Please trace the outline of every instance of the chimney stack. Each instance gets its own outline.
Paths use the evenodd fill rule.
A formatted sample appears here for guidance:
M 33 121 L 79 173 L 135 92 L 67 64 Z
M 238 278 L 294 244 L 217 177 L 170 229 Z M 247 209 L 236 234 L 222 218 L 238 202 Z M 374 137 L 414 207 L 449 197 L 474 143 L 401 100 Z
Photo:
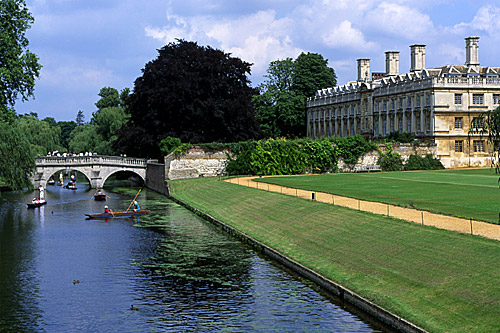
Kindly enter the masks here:
M 399 51 L 387 51 L 386 53 L 385 51 L 386 59 L 386 75 L 398 75 L 399 73 Z
M 474 36 L 470 36 L 470 37 L 465 38 L 466 44 L 466 60 L 465 65 L 468 67 L 472 67 L 478 70 L 480 65 L 478 55 L 478 45 L 479 37 Z
M 425 45 L 421 44 L 415 44 L 410 46 L 411 52 L 411 66 L 410 71 L 416 71 L 425 69 Z
M 369 81 L 370 73 L 370 59 L 366 58 L 359 58 L 361 59 L 357 59 L 358 69 L 358 81 L 365 81 L 363 82 Z

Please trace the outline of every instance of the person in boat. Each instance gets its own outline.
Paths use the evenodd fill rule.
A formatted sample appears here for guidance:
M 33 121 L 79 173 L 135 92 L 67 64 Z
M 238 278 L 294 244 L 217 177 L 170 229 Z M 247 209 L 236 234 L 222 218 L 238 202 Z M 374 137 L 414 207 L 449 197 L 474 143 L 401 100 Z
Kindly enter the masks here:
M 110 214 L 111 212 L 111 211 L 106 204 L 104 207 L 104 212 Z
M 140 207 L 137 201 L 134 201 L 135 208 L 134 211 L 140 211 Z
M 39 197 L 40 201 L 44 201 L 45 200 L 44 197 L 44 189 L 42 185 L 40 185 L 39 188 Z
M 98 196 L 102 195 L 103 194 L 102 190 L 99 189 L 96 194 Z

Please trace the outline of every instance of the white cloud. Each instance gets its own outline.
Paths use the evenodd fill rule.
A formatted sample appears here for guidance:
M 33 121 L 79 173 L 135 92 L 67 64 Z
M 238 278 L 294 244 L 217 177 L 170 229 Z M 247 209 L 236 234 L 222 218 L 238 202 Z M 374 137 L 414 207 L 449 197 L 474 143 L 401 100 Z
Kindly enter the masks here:
M 453 26 L 453 30 L 458 33 L 463 33 L 469 30 L 484 31 L 494 38 L 499 38 L 500 34 L 500 8 L 492 6 L 486 6 L 479 8 L 475 16 L 472 21 L 468 23 L 464 22 L 459 23 Z
M 169 24 L 161 28 L 149 27 L 145 29 L 146 36 L 159 39 L 166 43 L 175 41 L 176 37 L 210 44 L 214 47 L 219 48 L 253 64 L 253 73 L 264 74 L 269 62 L 279 58 L 296 57 L 302 50 L 294 45 L 294 41 L 289 33 L 292 22 L 287 19 L 276 19 L 274 11 L 260 11 L 253 14 L 242 17 L 221 19 L 208 16 L 200 16 L 188 18 L 182 18 L 172 14 L 168 15 Z
M 337 48 L 346 48 L 364 51 L 372 49 L 376 47 L 375 43 L 366 41 L 361 31 L 357 29 L 352 27 L 352 22 L 345 20 L 332 30 L 333 31 L 326 32 L 322 35 L 322 39 L 325 44 L 330 47 Z
M 434 32 L 434 27 L 429 15 L 422 13 L 417 9 L 395 3 L 386 2 L 382 2 L 375 8 L 367 12 L 365 17 L 366 28 L 375 31 L 381 32 L 388 35 L 402 37 L 408 40 L 421 39 Z

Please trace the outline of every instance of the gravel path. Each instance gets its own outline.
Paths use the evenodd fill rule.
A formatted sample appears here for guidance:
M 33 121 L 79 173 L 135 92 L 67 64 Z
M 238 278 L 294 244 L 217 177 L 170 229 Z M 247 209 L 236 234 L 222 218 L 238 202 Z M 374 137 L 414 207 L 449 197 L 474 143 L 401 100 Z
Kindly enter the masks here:
M 500 240 L 500 225 L 448 216 L 410 208 L 406 208 L 382 203 L 362 200 L 325 193 L 298 189 L 277 185 L 255 182 L 252 180 L 257 177 L 238 177 L 224 180 L 227 182 L 259 189 L 298 197 L 306 199 L 312 200 L 314 193 L 314 200 L 321 202 L 328 203 L 349 208 L 392 217 L 416 223 L 459 232 L 464 233 L 470 233 L 492 239 Z

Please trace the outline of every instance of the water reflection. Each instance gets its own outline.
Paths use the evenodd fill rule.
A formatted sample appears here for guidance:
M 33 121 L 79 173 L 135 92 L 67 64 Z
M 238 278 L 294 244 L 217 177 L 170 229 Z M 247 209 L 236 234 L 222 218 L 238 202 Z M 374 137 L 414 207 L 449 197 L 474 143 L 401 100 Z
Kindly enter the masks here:
M 93 192 L 79 187 L 76 192 L 56 187 L 49 187 L 47 191 L 48 205 L 32 210 L 26 209 L 25 203 L 32 198 L 31 193 L 19 193 L 2 194 L 0 210 L 0 327 L 9 331 L 32 331 L 36 330 L 59 331 L 210 331 L 225 330 L 248 331 L 374 331 L 369 326 L 314 290 L 310 286 L 256 255 L 252 250 L 178 205 L 153 192 L 143 191 L 138 199 L 144 209 L 150 209 L 151 213 L 142 217 L 101 220 L 86 220 L 84 214 L 100 212 L 104 204 L 89 199 Z M 138 190 L 116 188 L 113 192 L 107 191 L 112 198 L 105 203 L 115 210 L 125 210 Z M 130 311 L 132 303 L 139 311 Z
M 42 315 L 39 305 L 39 278 L 36 266 L 37 247 L 34 235 L 36 226 L 33 218 L 21 206 L 17 205 L 10 205 L 8 201 L 3 198 L 0 207 L 0 307 L 0 327 L 10 328 L 14 331 L 28 331 L 37 326 L 37 322 Z M 3 297 L 6 291 L 10 297 Z

